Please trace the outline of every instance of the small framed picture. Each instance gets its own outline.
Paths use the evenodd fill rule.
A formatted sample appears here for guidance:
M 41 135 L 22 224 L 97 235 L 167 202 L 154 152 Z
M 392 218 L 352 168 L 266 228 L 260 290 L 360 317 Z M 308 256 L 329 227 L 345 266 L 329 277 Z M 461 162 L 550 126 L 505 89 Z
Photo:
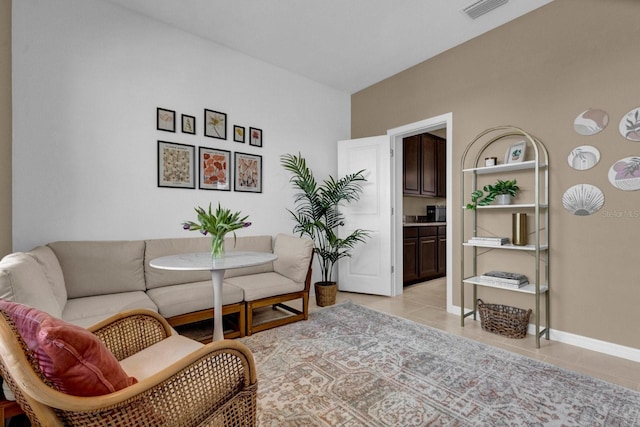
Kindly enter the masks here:
M 262 191 L 262 156 L 249 154 L 245 153 L 235 152 L 234 157 L 235 182 L 234 187 L 234 191 L 261 193 Z
M 158 141 L 158 187 L 184 188 L 195 189 L 195 146 L 162 141 Z
M 204 132 L 205 136 L 220 139 L 227 140 L 227 115 L 224 113 L 206 109 L 204 111 L 204 116 L 205 128 Z
M 175 111 L 157 107 L 157 130 L 159 130 L 171 132 L 175 132 Z
M 208 147 L 199 147 L 199 189 L 214 190 L 231 191 L 231 182 L 230 151 L 206 148 Z
M 233 141 L 241 143 L 245 143 L 245 127 L 234 125 L 234 132 Z
M 262 147 L 263 143 L 263 139 L 262 130 L 257 128 L 250 127 L 249 136 L 250 134 L 250 145 L 260 147 Z
M 526 149 L 526 141 L 521 141 L 511 145 L 505 156 L 505 164 L 512 163 L 518 163 L 523 161 L 525 157 Z
M 196 119 L 194 116 L 184 115 L 184 113 L 181 117 L 182 119 L 182 131 L 183 133 L 192 134 L 196 134 Z

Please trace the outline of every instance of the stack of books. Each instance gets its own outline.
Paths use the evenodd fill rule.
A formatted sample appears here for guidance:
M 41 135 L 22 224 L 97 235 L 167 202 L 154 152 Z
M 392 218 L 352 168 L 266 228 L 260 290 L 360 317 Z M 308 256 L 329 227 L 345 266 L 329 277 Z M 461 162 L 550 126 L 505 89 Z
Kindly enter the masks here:
M 481 275 L 480 278 L 481 281 L 492 284 L 492 285 L 501 286 L 509 288 L 518 289 L 528 284 L 529 283 L 528 279 L 525 275 L 518 273 L 513 273 L 501 271 L 491 271 Z
M 471 244 L 483 245 L 492 246 L 500 246 L 509 243 L 509 239 L 505 237 L 491 237 L 475 236 L 470 239 L 469 242 Z

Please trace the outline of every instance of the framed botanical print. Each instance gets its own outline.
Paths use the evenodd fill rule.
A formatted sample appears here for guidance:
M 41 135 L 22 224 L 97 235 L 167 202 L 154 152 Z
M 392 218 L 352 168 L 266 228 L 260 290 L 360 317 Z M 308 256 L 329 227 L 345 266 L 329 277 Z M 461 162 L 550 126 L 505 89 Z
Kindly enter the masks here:
M 207 148 L 208 147 L 199 147 L 199 189 L 231 191 L 231 180 L 230 151 Z
M 226 140 L 227 138 L 227 115 L 224 113 L 206 109 L 204 111 L 204 121 L 205 125 L 204 129 L 204 135 L 209 137 Z
M 262 147 L 263 143 L 262 130 L 257 128 L 250 127 L 249 138 L 250 136 L 250 145 L 260 147 Z
M 196 119 L 194 116 L 184 115 L 184 113 L 181 117 L 182 119 L 182 131 L 183 133 L 192 134 L 196 134 Z
M 195 189 L 195 146 L 162 141 L 158 141 L 158 178 L 157 176 L 158 187 L 184 188 Z
M 233 138 L 235 142 L 244 143 L 245 143 L 245 127 L 234 125 L 234 134 Z
M 511 145 L 505 156 L 505 164 L 512 163 L 518 163 L 523 161 L 525 157 L 526 151 L 526 141 L 521 141 Z
M 171 132 L 175 132 L 175 111 L 157 107 L 157 130 L 159 130 Z
M 260 193 L 262 192 L 262 156 L 244 153 L 235 152 L 234 164 L 235 178 L 234 189 L 235 191 Z

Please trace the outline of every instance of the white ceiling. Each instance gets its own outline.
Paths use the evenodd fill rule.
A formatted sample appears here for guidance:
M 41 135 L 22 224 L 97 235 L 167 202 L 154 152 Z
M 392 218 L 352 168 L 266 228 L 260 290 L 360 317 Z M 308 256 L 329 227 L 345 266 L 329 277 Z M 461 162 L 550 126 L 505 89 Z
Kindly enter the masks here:
M 553 1 L 549 0 L 510 0 L 504 5 L 473 21 L 460 11 L 476 0 L 107 0 L 245 54 L 296 73 L 323 84 L 348 93 L 356 92 Z

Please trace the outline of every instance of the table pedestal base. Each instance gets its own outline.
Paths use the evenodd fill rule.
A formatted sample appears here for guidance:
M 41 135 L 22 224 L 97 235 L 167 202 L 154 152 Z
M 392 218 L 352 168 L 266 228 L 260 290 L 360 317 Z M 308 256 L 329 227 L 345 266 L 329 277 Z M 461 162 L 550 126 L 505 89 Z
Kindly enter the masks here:
M 222 287 L 225 271 L 226 270 L 211 270 L 214 295 L 214 318 L 213 337 L 213 341 L 223 340 L 224 336 L 222 316 Z

